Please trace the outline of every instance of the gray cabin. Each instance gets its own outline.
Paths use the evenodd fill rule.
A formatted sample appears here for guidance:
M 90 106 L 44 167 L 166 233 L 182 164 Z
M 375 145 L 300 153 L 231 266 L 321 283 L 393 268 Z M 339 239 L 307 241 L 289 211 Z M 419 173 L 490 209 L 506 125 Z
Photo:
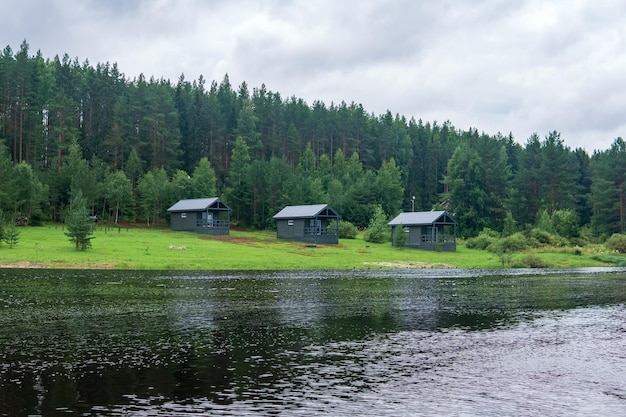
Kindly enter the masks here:
M 333 208 L 325 204 L 320 204 L 316 205 L 309 205 L 287 206 L 272 217 L 276 220 L 277 232 L 277 238 L 296 240 L 316 244 L 338 244 L 338 224 L 340 216 Z M 330 225 L 334 219 L 334 225 Z
M 388 223 L 392 230 L 392 241 L 395 247 L 397 241 L 398 233 L 406 233 L 405 246 L 415 248 L 429 250 L 456 251 L 456 236 L 457 224 L 446 211 L 428 211 L 426 212 L 406 212 L 400 214 Z
M 218 198 L 187 199 L 179 201 L 167 210 L 170 214 L 170 221 L 171 229 L 177 231 L 190 231 L 215 235 L 228 235 L 230 222 L 230 208 Z

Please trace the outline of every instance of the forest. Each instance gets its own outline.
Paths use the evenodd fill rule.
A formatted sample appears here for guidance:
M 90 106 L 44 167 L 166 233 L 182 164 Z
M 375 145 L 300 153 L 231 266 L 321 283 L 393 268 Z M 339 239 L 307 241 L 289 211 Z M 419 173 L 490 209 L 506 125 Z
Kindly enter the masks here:
M 558 131 L 534 134 L 521 143 L 511 135 L 456 129 L 451 122 L 424 121 L 389 112 L 377 116 L 356 103 L 308 103 L 298 97 L 285 97 L 262 86 L 250 88 L 245 82 L 235 88 L 226 73 L 221 81 L 187 80 L 182 74 L 178 80 L 127 78 L 116 64 L 82 62 L 67 55 L 44 58 L 39 50 L 33 54 L 25 40 L 15 52 L 9 45 L 0 53 L 0 209 L 5 218 L 28 219 L 28 224 L 63 221 L 72 196 L 80 191 L 88 203 L 90 213 L 111 222 L 141 222 L 147 225 L 167 225 L 167 208 L 180 199 L 218 196 L 232 208 L 231 223 L 242 227 L 260 229 L 274 228 L 272 216 L 286 205 L 328 203 L 340 213 L 343 219 L 363 229 L 379 206 L 389 218 L 402 211 L 445 209 L 458 221 L 460 237 L 470 238 L 487 229 L 499 232 L 509 229 L 525 230 L 547 220 L 563 237 L 582 237 L 601 240 L 625 231 L 626 199 L 626 143 L 618 136 L 609 149 L 588 154 L 584 149 L 569 149 Z

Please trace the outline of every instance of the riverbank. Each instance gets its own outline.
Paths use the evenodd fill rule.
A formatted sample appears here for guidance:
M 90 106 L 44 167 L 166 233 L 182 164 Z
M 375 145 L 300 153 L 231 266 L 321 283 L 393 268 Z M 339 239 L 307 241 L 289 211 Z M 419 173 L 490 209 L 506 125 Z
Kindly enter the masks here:
M 364 241 L 360 235 L 355 239 L 341 239 L 339 245 L 308 245 L 304 243 L 276 239 L 275 232 L 261 231 L 231 230 L 229 236 L 214 236 L 185 232 L 139 227 L 135 225 L 113 226 L 98 225 L 94 235 L 93 247 L 85 251 L 76 251 L 65 235 L 63 225 L 53 224 L 39 227 L 20 228 L 19 242 L 13 249 L 5 245 L 0 246 L 0 267 L 9 268 L 104 269 L 171 270 L 300 270 L 402 268 L 502 268 L 501 260 L 495 255 L 486 251 L 466 248 L 462 243 L 457 244 L 457 252 L 436 252 L 394 247 L 389 243 L 375 244 Z M 597 248 L 579 251 L 573 251 L 566 248 L 553 248 L 549 250 L 515 254 L 520 259 L 531 254 L 548 267 L 559 268 L 591 267 L 609 265 L 592 258 L 599 252 Z

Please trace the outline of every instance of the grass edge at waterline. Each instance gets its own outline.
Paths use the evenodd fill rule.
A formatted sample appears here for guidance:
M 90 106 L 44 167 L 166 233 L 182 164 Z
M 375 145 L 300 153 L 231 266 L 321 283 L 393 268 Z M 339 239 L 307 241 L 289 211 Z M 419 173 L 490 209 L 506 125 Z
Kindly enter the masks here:
M 433 268 L 502 268 L 500 257 L 487 251 L 466 248 L 462 243 L 457 244 L 457 252 L 436 252 L 406 248 L 393 247 L 390 243 L 377 244 L 365 242 L 360 234 L 356 239 L 340 239 L 339 245 L 310 245 L 300 242 L 277 239 L 274 232 L 232 230 L 228 236 L 215 236 L 157 228 L 98 226 L 94 233 L 93 248 L 78 252 L 65 235 L 63 224 L 50 224 L 45 226 L 20 228 L 19 244 L 12 248 L 0 244 L 0 267 L 22 267 L 106 269 L 197 270 L 300 270 L 386 268 L 394 267 Z M 595 253 L 574 253 L 563 250 L 554 249 L 532 252 L 533 256 L 540 258 L 546 266 L 553 268 L 567 268 L 605 266 L 610 265 L 594 258 Z M 513 256 L 521 259 L 527 253 L 521 253 Z

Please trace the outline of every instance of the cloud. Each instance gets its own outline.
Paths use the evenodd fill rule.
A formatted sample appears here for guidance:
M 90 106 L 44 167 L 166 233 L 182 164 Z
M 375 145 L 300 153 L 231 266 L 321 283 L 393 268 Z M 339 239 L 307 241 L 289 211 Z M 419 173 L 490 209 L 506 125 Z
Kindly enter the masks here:
M 261 0 L 220 1 L 186 0 L 91 1 L 59 0 L 44 5 L 34 0 L 22 0 L 0 17 L 0 34 L 15 51 L 23 39 L 46 57 L 67 53 L 81 61 L 118 63 L 119 70 L 132 79 L 140 74 L 176 81 L 182 73 L 189 81 L 203 75 L 205 79 L 220 81 L 227 72 L 234 87 L 245 81 L 251 89 L 263 85 L 286 98 L 294 95 L 307 101 L 362 103 L 366 111 L 379 115 L 386 111 L 426 121 L 449 121 L 460 130 L 474 127 L 489 134 L 511 132 L 522 144 L 534 132 L 542 136 L 557 129 L 568 146 L 605 150 L 616 137 L 625 135 L 626 123 L 622 115 L 626 97 L 624 75 L 626 68 L 626 3 L 616 0 L 525 0 L 514 2 L 503 0 L 449 1 L 377 0 L 349 1 Z

